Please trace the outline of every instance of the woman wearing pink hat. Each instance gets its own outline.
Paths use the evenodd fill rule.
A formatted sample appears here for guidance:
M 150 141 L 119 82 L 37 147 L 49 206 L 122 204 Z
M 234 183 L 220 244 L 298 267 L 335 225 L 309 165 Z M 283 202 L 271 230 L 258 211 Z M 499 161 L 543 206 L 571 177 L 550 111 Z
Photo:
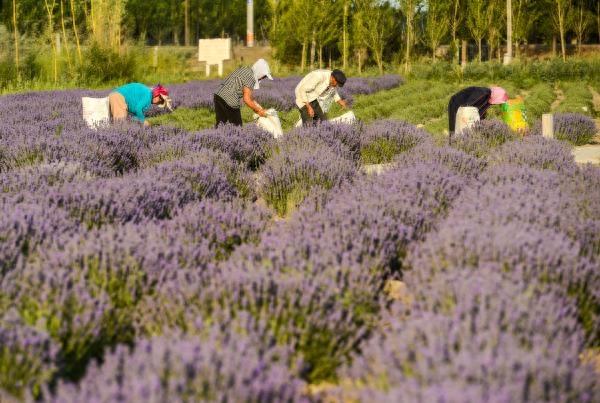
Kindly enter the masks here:
M 460 106 L 461 107 L 469 106 L 478 108 L 480 119 L 485 119 L 487 110 L 490 105 L 502 104 L 508 101 L 508 97 L 507 93 L 502 87 L 481 87 L 472 86 L 463 89 L 453 95 L 450 99 L 448 106 L 449 130 L 450 134 L 454 133 L 455 129 L 457 112 Z

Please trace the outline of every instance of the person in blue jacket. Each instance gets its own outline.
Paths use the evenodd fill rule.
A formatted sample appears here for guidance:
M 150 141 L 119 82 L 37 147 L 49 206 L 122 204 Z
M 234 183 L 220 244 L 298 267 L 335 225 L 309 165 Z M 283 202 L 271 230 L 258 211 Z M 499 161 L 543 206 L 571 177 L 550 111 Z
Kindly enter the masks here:
M 152 88 L 140 83 L 129 83 L 113 90 L 109 95 L 109 103 L 111 115 L 113 122 L 123 121 L 130 115 L 148 127 L 148 123 L 145 119 L 145 113 L 153 103 L 161 107 L 166 107 L 171 111 L 171 101 L 168 90 L 160 84 Z

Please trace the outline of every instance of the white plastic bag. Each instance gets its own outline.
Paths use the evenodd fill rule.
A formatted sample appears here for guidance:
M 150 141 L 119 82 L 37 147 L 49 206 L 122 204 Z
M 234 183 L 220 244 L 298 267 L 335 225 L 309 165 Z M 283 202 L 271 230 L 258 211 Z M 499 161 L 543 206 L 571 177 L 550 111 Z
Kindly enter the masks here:
M 456 117 L 456 121 L 455 134 L 461 134 L 463 130 L 468 128 L 480 120 L 479 112 L 477 108 L 469 106 L 467 107 L 459 107 L 457 111 Z
M 337 117 L 336 117 L 329 120 L 330 122 L 337 123 L 351 124 L 355 123 L 357 119 L 353 111 L 349 111 Z
M 349 111 L 347 112 L 334 118 L 328 120 L 328 122 L 336 123 L 351 124 L 356 123 L 357 119 L 353 111 Z M 300 119 L 295 123 L 295 127 L 299 127 L 302 126 L 302 119 Z
M 256 114 L 253 115 L 257 125 L 267 131 L 273 134 L 274 138 L 279 138 L 283 133 L 281 123 L 276 110 L 272 108 L 266 111 L 267 113 L 266 117 L 261 117 Z
M 102 98 L 82 97 L 82 102 L 83 118 L 89 127 L 93 129 L 106 126 L 110 123 L 109 97 Z

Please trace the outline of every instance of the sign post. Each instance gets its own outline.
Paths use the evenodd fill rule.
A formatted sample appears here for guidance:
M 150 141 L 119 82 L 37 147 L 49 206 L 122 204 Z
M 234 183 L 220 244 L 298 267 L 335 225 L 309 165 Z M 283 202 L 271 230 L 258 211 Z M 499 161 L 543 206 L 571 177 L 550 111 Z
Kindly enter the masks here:
M 215 39 L 199 39 L 199 61 L 202 62 L 202 61 L 206 62 L 206 76 L 210 76 L 210 65 L 218 65 L 218 75 L 223 76 L 223 61 L 231 58 L 231 38 L 217 38 Z
M 554 138 L 553 115 L 550 113 L 546 113 L 542 115 L 542 136 L 548 138 Z
M 254 40 L 253 7 L 253 0 L 247 0 L 247 32 L 246 43 L 247 47 L 253 47 L 254 45 Z

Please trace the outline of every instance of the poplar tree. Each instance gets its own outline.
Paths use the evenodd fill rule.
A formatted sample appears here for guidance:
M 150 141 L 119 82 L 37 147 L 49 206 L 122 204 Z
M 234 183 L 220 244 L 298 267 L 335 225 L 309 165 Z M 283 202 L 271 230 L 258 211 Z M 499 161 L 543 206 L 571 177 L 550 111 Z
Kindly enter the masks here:
M 553 20 L 555 28 L 558 32 L 560 40 L 561 48 L 561 53 L 563 61 L 567 60 L 566 59 L 566 47 L 565 36 L 568 25 L 567 13 L 572 1 L 568 0 L 552 0 L 553 5 L 552 9 L 553 15 Z
M 441 42 L 443 37 L 448 33 L 448 28 L 450 20 L 450 10 L 452 5 L 452 1 L 446 0 L 429 0 L 427 3 L 427 7 L 425 33 L 425 40 L 432 52 L 432 60 L 436 61 L 436 51 Z
M 468 4 L 468 11 L 467 26 L 473 38 L 477 42 L 478 50 L 478 61 L 482 62 L 482 40 L 486 33 L 487 28 L 486 9 L 487 2 L 484 0 L 470 0 Z

